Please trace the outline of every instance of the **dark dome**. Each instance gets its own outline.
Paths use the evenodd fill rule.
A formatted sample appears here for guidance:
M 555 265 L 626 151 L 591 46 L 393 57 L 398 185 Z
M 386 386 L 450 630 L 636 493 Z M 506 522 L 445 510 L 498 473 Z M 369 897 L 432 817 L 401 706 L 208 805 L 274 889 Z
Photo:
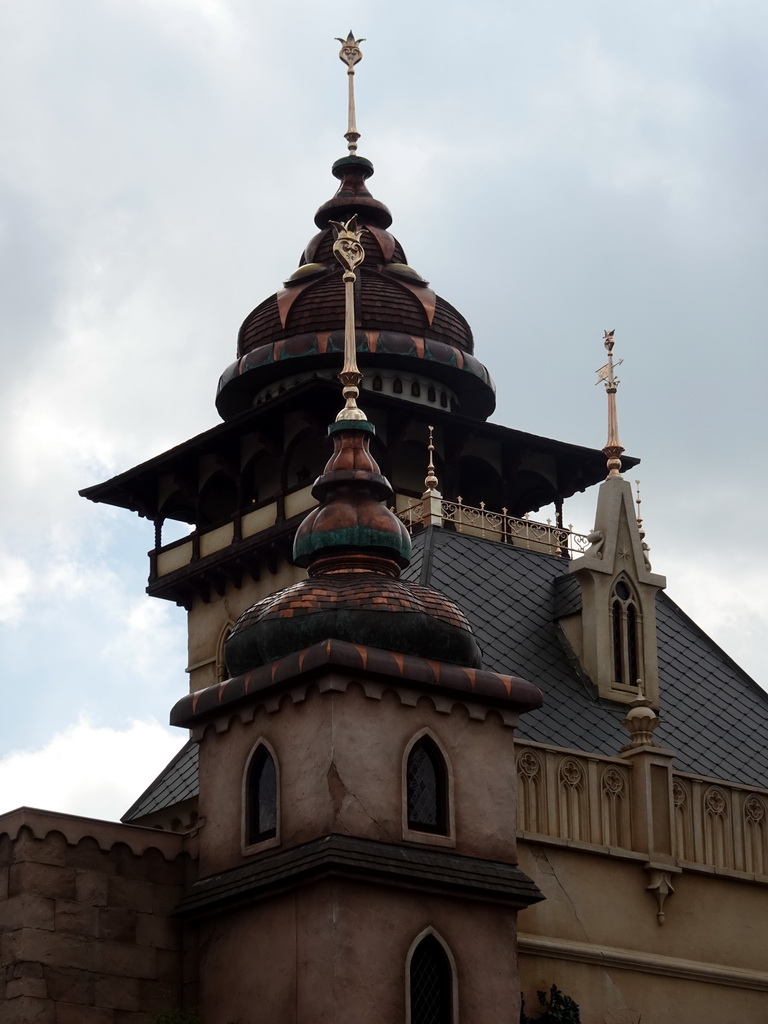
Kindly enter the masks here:
M 295 536 L 294 561 L 309 568 L 309 578 L 262 600 L 241 615 L 225 644 L 226 666 L 234 676 L 327 639 L 337 639 L 474 668 L 482 666 L 479 649 L 465 616 L 452 601 L 433 589 L 399 580 L 400 568 L 410 563 L 411 544 L 407 530 L 386 504 L 392 499 L 391 487 L 368 450 L 374 427 L 366 421 L 341 421 L 329 428 L 335 447 L 323 473 L 313 485 L 313 494 L 321 504 L 306 517 Z
M 241 616 L 226 643 L 226 660 L 229 673 L 236 675 L 321 641 L 332 638 L 474 668 L 481 667 L 480 650 L 466 618 L 453 602 L 431 589 L 365 570 L 355 571 L 348 565 L 341 569 L 308 578 L 256 604 Z
M 227 369 L 220 380 L 216 406 L 227 419 L 249 408 L 260 389 L 289 376 L 336 365 L 343 343 L 345 306 L 342 270 L 333 254 L 334 222 L 356 215 L 364 230 L 361 238 L 366 258 L 357 271 L 357 343 L 366 368 L 389 367 L 424 374 L 451 387 L 467 413 L 484 417 L 494 410 L 494 387 L 486 369 L 473 357 L 474 341 L 468 322 L 452 305 L 437 295 L 422 276 L 408 265 L 404 250 L 388 229 L 392 214 L 367 190 L 366 181 L 374 169 L 364 158 L 348 157 L 336 162 L 332 171 L 342 181 L 335 197 L 321 206 L 315 218 L 320 231 L 308 242 L 299 267 L 285 282 L 282 289 L 259 304 L 244 321 L 238 336 L 237 361 Z

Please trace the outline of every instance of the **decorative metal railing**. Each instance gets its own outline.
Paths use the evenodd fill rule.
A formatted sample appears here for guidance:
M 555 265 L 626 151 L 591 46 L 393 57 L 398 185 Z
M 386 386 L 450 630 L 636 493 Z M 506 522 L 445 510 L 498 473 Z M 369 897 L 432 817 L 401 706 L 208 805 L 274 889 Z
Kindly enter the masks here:
M 477 536 L 534 550 L 540 550 L 562 557 L 573 557 L 585 553 L 591 543 L 586 534 L 574 532 L 570 524 L 567 528 L 552 524 L 551 520 L 539 524 L 528 517 L 518 518 L 511 516 L 505 508 L 498 512 L 489 511 L 481 501 L 479 508 L 464 504 L 460 497 L 455 502 L 430 499 L 415 501 L 396 513 L 411 533 L 428 524 L 438 523 L 457 532 Z M 436 516 L 434 509 L 437 504 L 440 509 Z

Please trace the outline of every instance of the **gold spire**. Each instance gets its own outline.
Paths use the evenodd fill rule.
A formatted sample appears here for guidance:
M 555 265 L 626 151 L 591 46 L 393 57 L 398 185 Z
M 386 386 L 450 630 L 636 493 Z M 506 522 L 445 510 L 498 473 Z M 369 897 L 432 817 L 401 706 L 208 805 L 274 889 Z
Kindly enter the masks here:
M 426 492 L 437 491 L 439 481 L 436 475 L 433 458 L 433 454 L 435 449 L 433 436 L 434 428 L 431 424 L 428 428 L 429 432 L 429 441 L 428 446 L 429 458 L 427 472 L 425 479 L 425 486 Z
M 354 292 L 356 277 L 354 270 L 364 259 L 365 255 L 364 249 L 360 241 L 363 229 L 358 223 L 357 216 L 353 215 L 346 223 L 330 221 L 336 232 L 336 239 L 333 246 L 333 252 L 337 260 L 345 269 L 343 276 L 345 287 L 345 327 L 344 364 L 339 378 L 343 386 L 343 392 L 346 402 L 345 406 L 336 417 L 336 421 L 353 420 L 358 421 L 367 419 L 365 413 L 357 407 L 356 401 L 362 377 L 357 364 Z
M 637 510 L 636 519 L 639 533 L 642 541 L 645 536 L 645 532 L 643 524 L 643 520 L 641 514 L 640 479 L 635 479 L 636 489 L 636 494 L 635 501 Z
M 348 143 L 349 155 L 356 155 L 357 145 L 360 135 L 356 126 L 355 98 L 354 89 L 354 77 L 355 73 L 354 66 L 361 61 L 363 55 L 358 45 L 365 39 L 356 40 L 351 30 L 347 38 L 335 37 L 342 45 L 339 56 L 343 63 L 347 65 L 348 85 L 348 129 L 345 135 Z
M 619 381 L 615 376 L 615 367 L 621 364 L 623 360 L 618 360 L 615 364 L 613 358 L 614 336 L 615 330 L 604 331 L 604 346 L 608 353 L 608 362 L 596 371 L 598 375 L 598 383 L 603 380 L 608 397 L 608 438 L 605 446 L 602 450 L 607 459 L 608 478 L 620 476 L 621 464 L 621 455 L 624 449 L 619 440 L 616 395 Z

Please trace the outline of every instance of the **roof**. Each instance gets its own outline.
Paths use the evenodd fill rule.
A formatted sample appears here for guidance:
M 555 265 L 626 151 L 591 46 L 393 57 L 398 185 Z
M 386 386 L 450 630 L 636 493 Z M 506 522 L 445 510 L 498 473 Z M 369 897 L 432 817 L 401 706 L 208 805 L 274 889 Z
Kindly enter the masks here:
M 455 601 L 466 615 L 480 643 L 485 668 L 524 678 L 544 691 L 544 707 L 523 715 L 517 736 L 543 744 L 614 756 L 629 739 L 622 725 L 627 707 L 599 698 L 593 685 L 580 674 L 559 640 L 555 612 L 573 608 L 579 582 L 568 574 L 568 561 L 549 555 L 432 527 L 413 537 L 413 558 L 402 578 L 438 589 Z M 657 598 L 657 631 L 662 721 L 654 737 L 675 754 L 675 770 L 768 788 L 768 695 L 662 591 Z M 189 742 L 123 818 L 128 821 L 196 793 L 197 748 Z
M 198 791 L 198 744 L 190 739 L 120 819 L 123 823 L 127 823 L 167 807 L 176 805 L 197 795 Z
M 558 638 L 554 612 L 556 599 L 561 611 L 577 581 L 567 575 L 569 562 L 553 556 L 451 532 L 433 527 L 414 538 L 414 549 L 424 549 L 403 575 L 448 593 L 464 611 L 480 641 L 485 667 L 523 677 L 543 690 L 545 706 L 522 717 L 518 737 L 555 746 L 614 756 L 629 738 L 622 725 L 627 707 L 599 698 L 591 683 L 580 675 Z M 662 591 L 657 598 L 657 627 L 661 722 L 654 739 L 675 752 L 675 770 L 768 788 L 768 695 Z

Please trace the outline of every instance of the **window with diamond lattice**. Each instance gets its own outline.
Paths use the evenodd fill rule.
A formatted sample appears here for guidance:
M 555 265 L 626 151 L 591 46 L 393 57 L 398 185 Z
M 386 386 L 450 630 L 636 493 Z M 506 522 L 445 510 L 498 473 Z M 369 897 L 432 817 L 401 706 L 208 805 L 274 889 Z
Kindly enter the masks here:
M 246 842 L 250 845 L 275 837 L 277 829 L 277 786 L 275 761 L 265 746 L 259 746 L 253 755 L 248 769 L 246 789 Z
M 453 1018 L 452 1009 L 452 985 L 451 970 L 447 955 L 438 941 L 432 936 L 427 936 L 413 952 L 410 968 L 410 1024 L 451 1024 Z
M 407 765 L 407 797 L 408 827 L 412 830 L 446 835 L 448 831 L 447 771 L 444 761 L 435 743 L 426 736 L 413 745 L 409 755 Z

